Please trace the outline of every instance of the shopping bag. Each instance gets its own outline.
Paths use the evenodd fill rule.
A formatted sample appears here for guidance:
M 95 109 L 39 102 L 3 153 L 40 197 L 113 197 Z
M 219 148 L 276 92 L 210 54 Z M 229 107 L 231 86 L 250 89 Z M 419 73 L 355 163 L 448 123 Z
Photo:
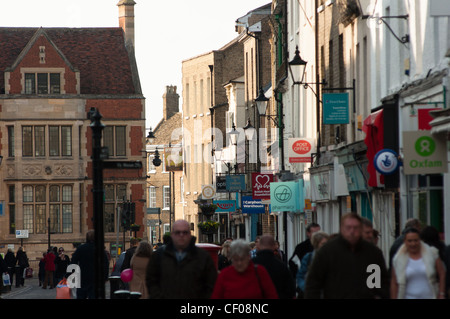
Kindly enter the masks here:
M 25 276 L 23 277 L 28 278 L 32 278 L 33 276 L 33 269 L 31 267 L 27 267 L 25 270 Z
M 4 273 L 2 277 L 3 281 L 3 285 L 6 286 L 12 285 L 11 284 L 10 277 L 8 273 Z
M 68 285 L 67 286 L 67 282 L 66 278 L 65 278 L 61 280 L 56 287 L 56 299 L 71 299 L 71 291 Z

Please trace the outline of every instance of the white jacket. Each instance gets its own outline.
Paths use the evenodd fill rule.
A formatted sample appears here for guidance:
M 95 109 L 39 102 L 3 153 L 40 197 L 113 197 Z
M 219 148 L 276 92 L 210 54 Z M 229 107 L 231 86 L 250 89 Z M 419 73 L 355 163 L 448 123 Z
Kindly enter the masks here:
M 428 281 L 434 293 L 435 298 L 437 298 L 439 292 L 439 288 L 437 280 L 436 261 L 439 256 L 438 251 L 435 247 L 432 247 L 421 241 L 421 253 L 422 259 L 425 264 L 426 272 Z M 406 283 L 406 269 L 408 262 L 409 256 L 405 244 L 402 244 L 398 251 L 393 259 L 393 265 L 398 285 L 399 286 L 397 298 L 399 299 L 403 299 L 405 295 Z

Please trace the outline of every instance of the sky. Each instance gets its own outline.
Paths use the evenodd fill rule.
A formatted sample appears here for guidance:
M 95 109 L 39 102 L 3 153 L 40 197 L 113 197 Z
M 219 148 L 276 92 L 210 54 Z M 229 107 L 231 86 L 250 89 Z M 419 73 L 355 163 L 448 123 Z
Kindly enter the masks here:
M 270 0 L 135 0 L 135 51 L 143 94 L 146 99 L 146 128 L 155 127 L 162 118 L 162 97 L 168 85 L 175 85 L 180 96 L 180 111 L 182 106 L 182 96 L 181 71 L 182 61 L 210 51 L 218 49 L 232 40 L 238 35 L 235 31 L 235 20 L 252 10 L 272 2 Z M 118 27 L 118 0 L 0 0 L 0 27 Z

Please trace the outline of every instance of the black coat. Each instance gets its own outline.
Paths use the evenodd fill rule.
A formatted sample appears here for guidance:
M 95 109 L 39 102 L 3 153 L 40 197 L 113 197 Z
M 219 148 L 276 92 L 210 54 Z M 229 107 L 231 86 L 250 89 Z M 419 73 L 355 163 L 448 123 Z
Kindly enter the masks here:
M 150 299 L 207 299 L 211 296 L 217 277 L 217 269 L 210 254 L 205 250 L 195 246 L 195 237 L 192 237 L 191 243 L 186 251 L 186 256 L 179 262 L 176 256 L 175 248 L 172 243 L 157 250 L 152 256 L 148 265 L 146 276 L 146 282 Z
M 13 252 L 12 251 L 8 251 L 5 256 L 5 260 L 7 267 L 14 268 L 16 264 L 16 257 L 15 257 Z
M 292 299 L 295 297 L 296 289 L 296 284 L 291 272 L 288 268 L 279 258 L 275 256 L 273 250 L 261 250 L 257 252 L 257 256 L 251 260 L 256 264 L 259 264 L 265 267 L 271 277 L 272 281 L 276 288 L 278 295 L 280 299 Z
M 81 279 L 80 283 L 82 289 L 89 289 L 90 287 L 94 287 L 95 281 L 95 244 L 92 242 L 87 242 L 87 243 L 80 245 L 76 250 L 72 257 L 71 264 L 76 264 L 80 266 Z M 104 256 L 104 266 L 105 282 L 108 278 L 109 264 L 106 252 L 103 250 Z
M 383 254 L 381 250 L 370 242 L 361 239 L 352 250 L 348 241 L 347 241 L 340 235 L 335 238 L 331 239 L 317 251 L 308 269 L 308 275 L 306 279 L 305 294 L 305 299 L 317 299 L 322 296 L 326 299 L 360 299 L 389 298 L 389 288 L 390 290 L 389 278 Z M 380 288 L 373 287 L 369 287 L 367 282 L 372 273 L 368 270 L 370 265 L 377 265 L 379 269 Z

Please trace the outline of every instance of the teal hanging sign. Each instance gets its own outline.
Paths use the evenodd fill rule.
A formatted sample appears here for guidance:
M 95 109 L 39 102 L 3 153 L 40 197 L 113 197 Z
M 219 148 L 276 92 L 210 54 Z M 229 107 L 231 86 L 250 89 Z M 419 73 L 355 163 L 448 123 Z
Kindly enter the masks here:
M 271 211 L 277 212 L 284 211 L 288 211 L 292 212 L 300 210 L 299 197 L 299 183 L 292 181 L 294 182 L 278 182 L 270 183 L 270 191 Z
M 323 104 L 323 124 L 349 124 L 349 93 L 324 93 L 322 98 Z

